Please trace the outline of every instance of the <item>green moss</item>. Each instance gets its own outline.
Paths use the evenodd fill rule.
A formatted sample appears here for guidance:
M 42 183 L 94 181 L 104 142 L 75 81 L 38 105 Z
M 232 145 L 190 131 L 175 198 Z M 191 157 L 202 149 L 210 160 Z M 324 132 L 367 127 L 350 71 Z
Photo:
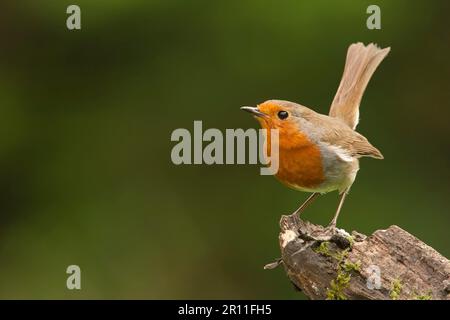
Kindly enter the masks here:
M 344 262 L 345 259 L 347 259 L 349 250 L 349 248 L 347 248 L 347 249 L 339 251 L 336 252 L 333 256 L 338 262 L 339 265 Z
M 429 290 L 428 294 L 421 294 L 417 295 L 417 294 L 413 296 L 413 299 L 416 300 L 432 300 L 433 296 L 432 298 L 432 292 L 430 291 Z
M 347 259 L 350 248 L 346 248 L 348 249 L 338 251 L 331 256 L 337 260 L 337 277 L 330 282 L 330 286 L 327 290 L 326 294 L 328 300 L 346 300 L 347 298 L 344 293 L 344 291 L 349 285 L 351 278 L 351 271 L 360 271 L 360 263 L 353 263 Z
M 329 246 L 329 242 L 325 241 L 326 242 L 322 242 L 319 246 L 314 249 L 313 248 L 314 252 L 315 252 L 324 256 L 330 257 L 332 256 L 330 252 Z
M 353 236 L 351 235 L 350 235 L 345 238 L 349 241 L 350 245 L 350 248 L 353 246 L 354 242 L 355 241 Z
M 337 278 L 331 281 L 330 284 L 330 288 L 328 288 L 326 293 L 327 297 L 326 299 L 329 300 L 347 300 L 347 298 L 344 293 L 343 291 L 348 287 L 351 277 L 351 275 L 343 270 L 339 270 L 338 273 Z
M 341 263 L 347 258 L 350 248 L 346 248 L 348 249 L 332 252 L 335 250 L 331 250 L 329 246 L 330 243 L 327 241 L 323 241 L 325 242 L 321 242 L 319 246 L 313 249 L 313 251 L 317 253 L 327 257 L 331 257 L 337 260 L 339 264 Z
M 397 279 L 393 281 L 391 285 L 391 289 L 389 294 L 392 300 L 398 300 L 402 290 L 402 285 L 400 280 L 398 279 Z
M 348 260 L 346 260 L 343 267 L 346 272 L 353 272 L 351 271 L 360 272 L 361 270 L 361 263 L 362 262 L 358 261 L 354 263 Z
M 326 300 L 346 300 L 347 298 L 344 291 L 349 285 L 351 278 L 351 272 L 360 272 L 361 268 L 361 264 L 359 261 L 354 263 L 348 260 L 348 255 L 351 247 L 343 250 L 336 249 L 332 250 L 330 247 L 330 243 L 325 241 L 326 242 L 321 242 L 319 246 L 312 250 L 317 253 L 327 257 L 330 257 L 337 260 L 337 275 L 335 279 L 331 280 L 329 287 L 326 292 Z

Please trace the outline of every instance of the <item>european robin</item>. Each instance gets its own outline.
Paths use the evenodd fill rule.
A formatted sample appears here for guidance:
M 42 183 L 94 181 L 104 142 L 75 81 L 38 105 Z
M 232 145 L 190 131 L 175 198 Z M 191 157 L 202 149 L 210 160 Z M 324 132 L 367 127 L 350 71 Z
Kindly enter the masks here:
M 349 45 L 343 75 L 330 109 L 329 115 L 320 114 L 306 107 L 296 103 L 282 100 L 269 100 L 255 107 L 242 107 L 241 109 L 252 113 L 264 129 L 278 129 L 279 139 L 279 167 L 276 177 L 284 184 L 297 190 L 312 193 L 307 199 L 293 214 L 299 214 L 320 195 L 337 189 L 340 195 L 339 204 L 329 227 L 334 230 L 336 226 L 336 222 L 347 194 L 354 181 L 359 168 L 359 158 L 368 157 L 383 159 L 381 152 L 376 148 L 363 136 L 355 131 L 359 118 L 359 107 L 362 96 L 371 77 L 378 66 L 388 53 L 390 48 L 381 49 L 372 43 L 366 46 L 361 43 Z

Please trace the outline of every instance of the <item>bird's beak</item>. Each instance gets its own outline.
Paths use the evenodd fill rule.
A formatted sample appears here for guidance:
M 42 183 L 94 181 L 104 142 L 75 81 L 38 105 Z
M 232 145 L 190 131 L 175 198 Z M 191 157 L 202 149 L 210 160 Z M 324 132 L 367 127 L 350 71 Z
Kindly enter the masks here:
M 257 117 L 267 118 L 268 117 L 267 114 L 264 113 L 260 111 L 257 107 L 244 106 L 240 108 L 240 109 L 250 113 Z

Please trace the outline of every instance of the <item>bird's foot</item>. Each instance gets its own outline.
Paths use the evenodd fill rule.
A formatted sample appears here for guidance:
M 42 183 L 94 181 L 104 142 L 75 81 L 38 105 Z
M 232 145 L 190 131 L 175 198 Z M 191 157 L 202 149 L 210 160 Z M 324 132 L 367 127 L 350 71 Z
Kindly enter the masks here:
M 338 233 L 338 229 L 336 227 L 336 223 L 332 222 L 324 229 L 324 233 L 331 234 L 332 236 Z
M 309 235 L 309 238 L 312 240 L 323 242 L 324 241 L 330 241 L 334 236 L 337 232 L 337 230 L 334 226 L 333 228 L 328 227 L 326 228 L 322 228 L 321 230 L 317 230 Z
M 344 230 L 336 228 L 335 224 L 331 224 L 324 228 L 316 231 L 308 235 L 309 240 L 319 241 L 318 242 L 330 241 L 337 244 L 340 248 L 346 248 L 351 245 L 349 239 L 350 235 Z

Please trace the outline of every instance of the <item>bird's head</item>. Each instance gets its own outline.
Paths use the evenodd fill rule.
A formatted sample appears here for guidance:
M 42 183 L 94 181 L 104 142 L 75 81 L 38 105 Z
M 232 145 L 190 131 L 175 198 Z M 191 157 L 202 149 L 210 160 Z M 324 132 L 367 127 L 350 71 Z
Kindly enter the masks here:
M 313 116 L 313 111 L 308 108 L 292 102 L 281 100 L 268 100 L 254 107 L 245 106 L 240 108 L 250 113 L 258 120 L 264 129 L 279 129 L 280 144 L 284 140 L 290 144 L 295 144 L 296 137 L 303 140 L 302 127 L 302 123 L 304 123 Z

